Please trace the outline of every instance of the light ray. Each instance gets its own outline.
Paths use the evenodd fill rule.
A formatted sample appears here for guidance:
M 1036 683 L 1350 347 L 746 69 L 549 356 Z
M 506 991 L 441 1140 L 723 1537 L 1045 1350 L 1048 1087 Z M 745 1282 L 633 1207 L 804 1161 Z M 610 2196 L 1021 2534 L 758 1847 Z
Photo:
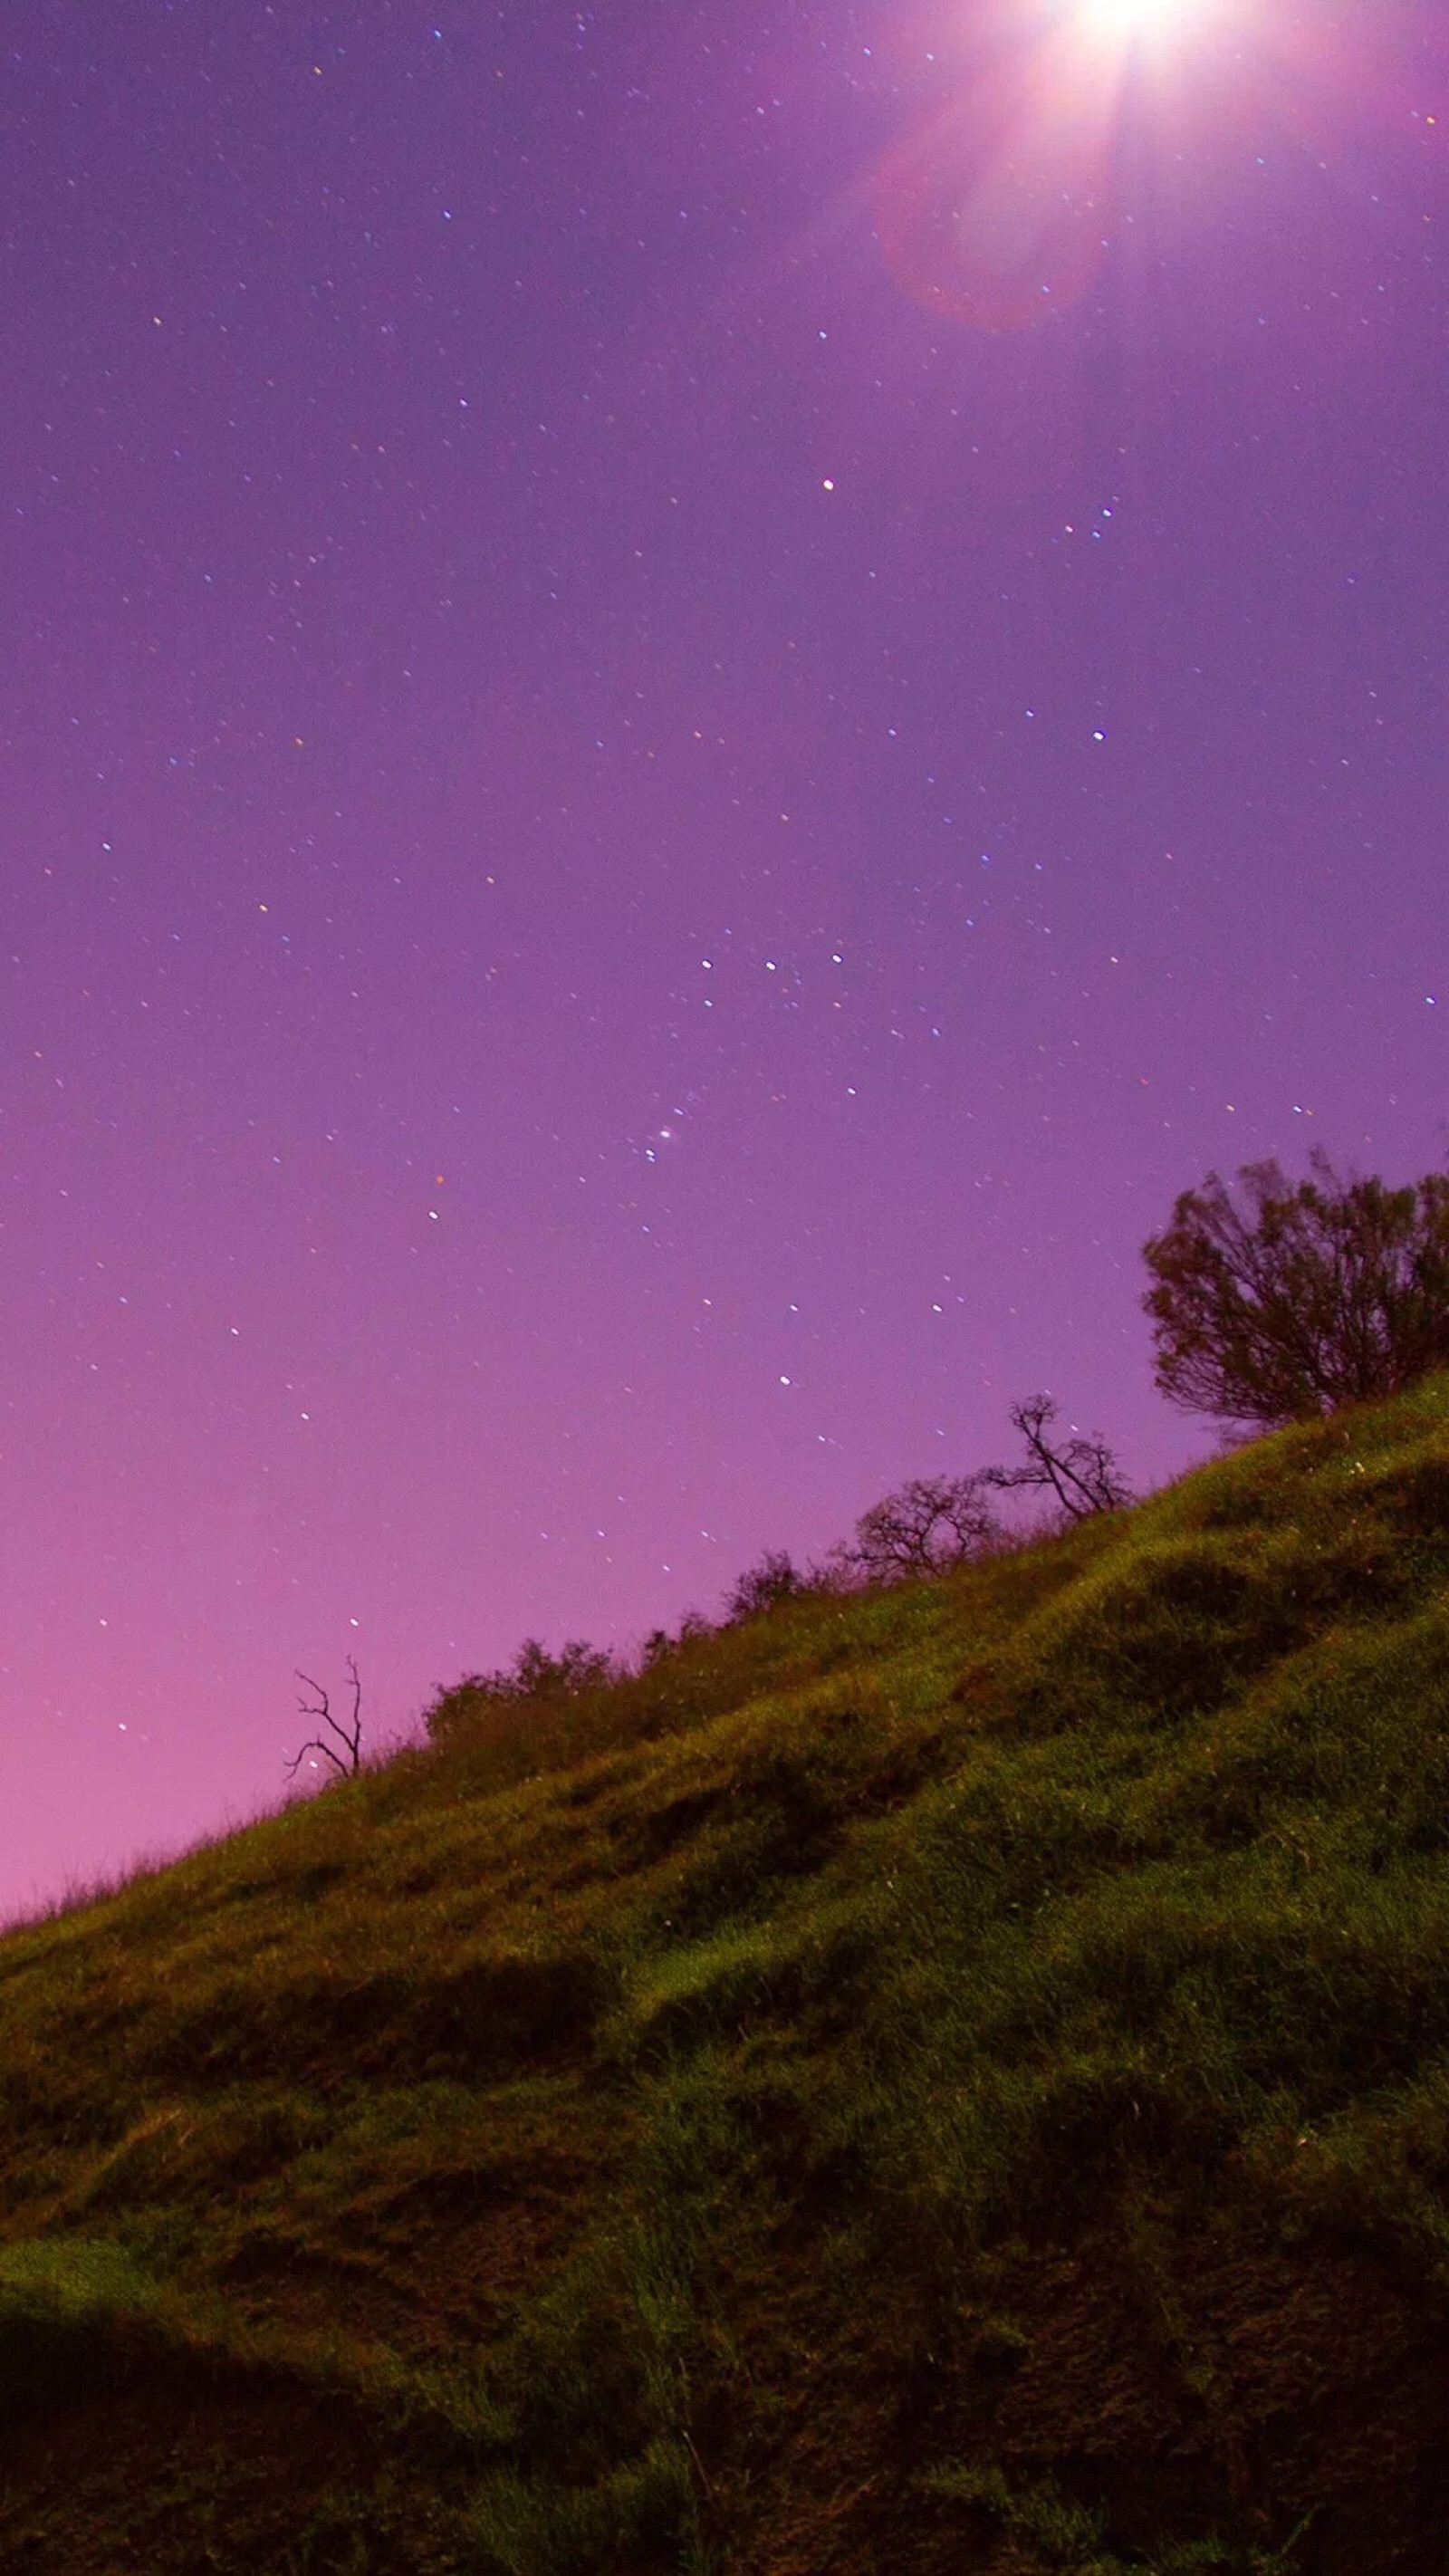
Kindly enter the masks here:
M 1261 0 L 1049 0 L 1045 8 L 1025 0 L 994 0 L 979 69 L 929 123 L 908 134 L 880 165 L 874 193 L 876 221 L 887 261 L 904 288 L 929 309 L 991 331 L 1026 329 L 1080 300 L 1099 271 L 1118 226 L 1119 144 L 1124 121 L 1140 109 L 1160 125 L 1183 97 L 1202 89 L 1188 74 L 1201 35 L 1211 33 L 1219 57 L 1228 26 Z
M 1091 41 L 1111 45 L 1133 45 L 1166 40 L 1183 30 L 1201 11 L 1201 0 L 1079 0 L 1077 15 L 1079 31 Z

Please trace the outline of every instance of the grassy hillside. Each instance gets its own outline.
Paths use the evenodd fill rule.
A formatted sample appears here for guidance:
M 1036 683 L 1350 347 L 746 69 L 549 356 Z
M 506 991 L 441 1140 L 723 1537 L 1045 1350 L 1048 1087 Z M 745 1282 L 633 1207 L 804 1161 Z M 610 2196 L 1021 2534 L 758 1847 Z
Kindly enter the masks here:
M 1122 1518 L 934 1584 L 789 1604 L 537 1724 L 454 1702 L 451 1738 L 0 1946 L 0 2566 L 41 2576 L 392 2576 L 653 2576 L 1158 2570 L 1158 2576 L 1449 2569 L 1449 1385 L 1439 1380 L 1389 1408 L 1257 1444 Z

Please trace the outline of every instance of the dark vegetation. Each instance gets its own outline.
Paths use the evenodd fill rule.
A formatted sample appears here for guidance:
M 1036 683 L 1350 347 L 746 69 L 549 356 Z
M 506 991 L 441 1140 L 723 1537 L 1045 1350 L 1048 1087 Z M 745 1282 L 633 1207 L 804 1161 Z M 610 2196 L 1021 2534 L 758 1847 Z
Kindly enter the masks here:
M 1170 1226 L 1144 1248 L 1153 1284 L 1144 1302 L 1154 1327 L 1157 1384 L 1171 1401 L 1189 1410 L 1263 1428 L 1330 1413 L 1345 1404 L 1385 1398 L 1449 1363 L 1449 1176 L 1438 1172 L 1395 1190 L 1376 1177 L 1345 1179 L 1321 1151 L 1310 1158 L 1310 1178 L 1294 1186 L 1272 1159 L 1241 1169 L 1236 1197 L 1216 1173 L 1178 1198 Z
M 985 1546 L 919 1580 L 763 1583 L 717 1628 L 657 1639 L 625 1675 L 580 1646 L 458 1685 L 432 1711 L 430 1741 L 80 1911 L 14 1930 L 0 1946 L 0 2566 L 36 2576 L 877 2576 L 1126 2576 L 1435 2576 L 1449 2561 L 1449 1379 L 1247 1446 L 1132 1511 L 1094 1511 L 1026 1547 Z
M 1128 1505 L 1132 1492 L 1110 1448 L 1099 1435 L 1061 1434 L 1059 1405 L 1044 1392 L 1012 1405 L 1009 1418 L 1021 1439 L 1024 1455 L 1017 1465 L 991 1465 L 961 1477 L 915 1478 L 868 1510 L 858 1523 L 853 1539 L 834 1548 L 817 1581 L 880 1583 L 943 1572 L 950 1566 L 987 1556 L 1019 1541 L 1022 1533 L 1002 1520 L 996 1496 L 1029 1493 L 1048 1499 L 1052 1525 L 1059 1527 Z
M 862 1514 L 851 1539 L 834 1546 L 824 1562 L 802 1572 L 783 1550 L 768 1550 L 736 1579 L 724 1598 L 725 1626 L 735 1626 L 809 1596 L 828 1596 L 936 1575 L 1023 1544 L 1030 1533 L 1003 1520 L 995 1497 L 1022 1492 L 1051 1498 L 1045 1529 L 1057 1530 L 1130 1503 L 1131 1492 L 1105 1440 L 1058 1433 L 1060 1408 L 1046 1393 L 1011 1406 L 1010 1419 L 1022 1438 L 1025 1458 L 1015 1466 L 991 1466 L 960 1477 L 913 1478 Z M 518 1731 L 530 1746 L 541 1724 L 553 1740 L 579 1747 L 587 1740 L 588 1713 L 577 1704 L 609 1688 L 611 1711 L 626 1706 L 668 1709 L 677 1700 L 680 1650 L 697 1649 L 712 1630 L 700 1613 L 690 1612 L 676 1635 L 658 1629 L 646 1639 L 637 1665 L 579 1639 L 552 1653 L 537 1639 L 526 1639 L 510 1666 L 464 1678 L 427 1713 L 428 1734 L 436 1742 L 487 1722 L 494 1734 Z M 698 1690 L 698 1654 L 689 1659 L 687 1689 Z M 318 1743 L 302 1750 L 331 1751 Z

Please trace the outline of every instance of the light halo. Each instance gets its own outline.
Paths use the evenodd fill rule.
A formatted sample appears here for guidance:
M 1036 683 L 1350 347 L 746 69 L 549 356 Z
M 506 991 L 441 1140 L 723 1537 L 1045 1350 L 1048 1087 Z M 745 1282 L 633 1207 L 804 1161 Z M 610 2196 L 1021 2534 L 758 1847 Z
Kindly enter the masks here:
M 1124 47 L 1157 44 L 1170 40 L 1201 13 L 1201 0 L 1076 0 L 1074 15 L 1078 32 L 1095 46 Z

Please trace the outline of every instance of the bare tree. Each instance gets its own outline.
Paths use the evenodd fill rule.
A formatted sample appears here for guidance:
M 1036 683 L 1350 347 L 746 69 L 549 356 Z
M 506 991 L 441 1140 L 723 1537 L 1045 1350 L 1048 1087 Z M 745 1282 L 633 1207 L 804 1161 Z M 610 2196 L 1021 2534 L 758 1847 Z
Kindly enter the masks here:
M 1061 1409 L 1049 1394 L 1041 1393 L 1014 1403 L 1009 1417 L 1024 1441 L 1028 1457 L 1020 1467 L 987 1469 L 984 1480 L 1002 1490 L 1041 1490 L 1052 1494 L 1066 1518 L 1074 1521 L 1122 1508 L 1133 1500 L 1132 1491 L 1107 1443 L 1097 1434 L 1089 1438 L 1075 1433 L 1064 1442 L 1053 1434 Z
M 286 1765 L 288 1776 L 294 1778 L 308 1752 L 322 1754 L 344 1778 L 361 1770 L 361 1687 L 356 1660 L 351 1655 L 346 1659 L 352 1695 L 351 1718 L 340 1719 L 331 1712 L 328 1692 L 299 1669 L 296 1677 L 317 1695 L 313 1702 L 299 1697 L 299 1712 L 316 1717 L 343 1748 L 346 1759 L 322 1733 L 304 1742 L 296 1758 Z
M 858 1522 L 854 1539 L 837 1550 L 838 1561 L 869 1581 L 889 1581 L 937 1573 L 956 1563 L 989 1553 L 1003 1542 L 1006 1532 L 986 1496 L 993 1478 L 989 1471 L 954 1479 L 915 1478 L 871 1508 Z

